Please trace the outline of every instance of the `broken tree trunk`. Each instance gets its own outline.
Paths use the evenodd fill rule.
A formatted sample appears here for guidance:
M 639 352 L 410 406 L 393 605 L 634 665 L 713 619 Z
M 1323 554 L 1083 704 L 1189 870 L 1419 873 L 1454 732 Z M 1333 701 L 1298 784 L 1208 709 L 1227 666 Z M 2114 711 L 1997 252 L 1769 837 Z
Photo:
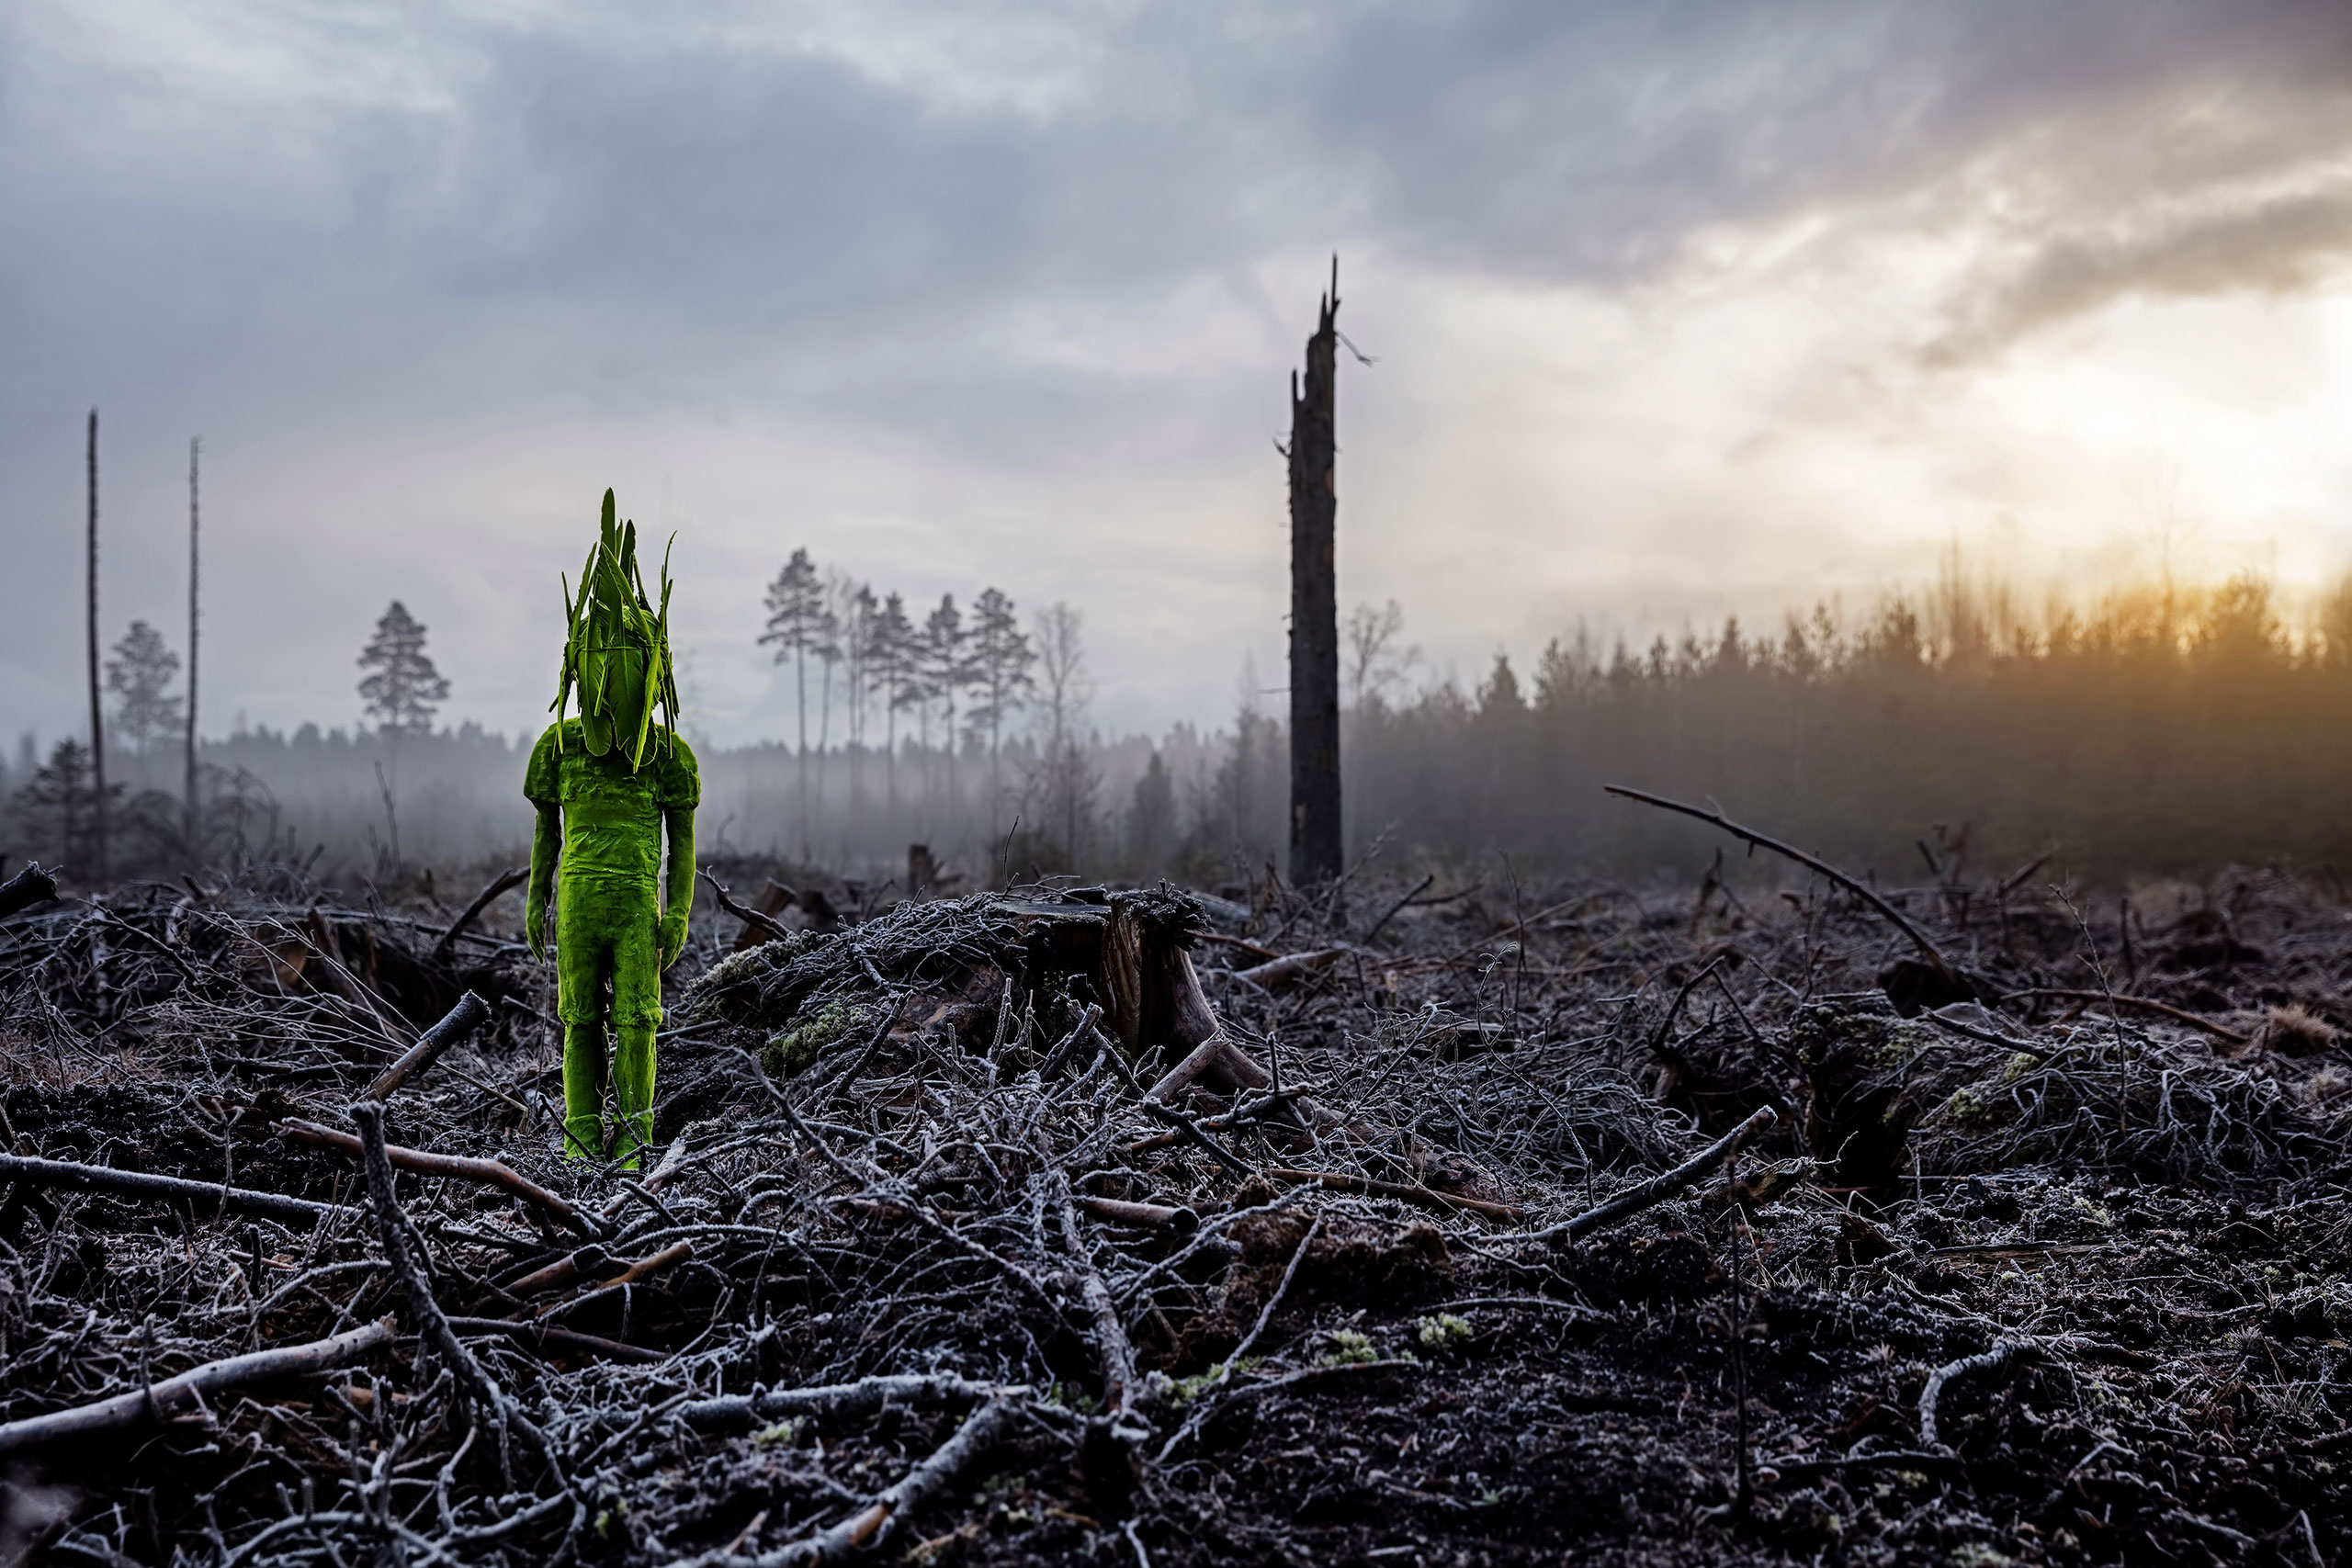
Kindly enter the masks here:
M 1337 878 L 1342 868 L 1339 666 L 1335 551 L 1336 496 L 1335 359 L 1336 355 L 1337 265 L 1334 258 L 1331 289 L 1319 302 L 1317 328 L 1307 343 L 1304 388 L 1294 375 L 1291 442 L 1288 452 L 1292 557 L 1290 677 L 1291 814 L 1289 870 L 1292 882 L 1304 886 Z

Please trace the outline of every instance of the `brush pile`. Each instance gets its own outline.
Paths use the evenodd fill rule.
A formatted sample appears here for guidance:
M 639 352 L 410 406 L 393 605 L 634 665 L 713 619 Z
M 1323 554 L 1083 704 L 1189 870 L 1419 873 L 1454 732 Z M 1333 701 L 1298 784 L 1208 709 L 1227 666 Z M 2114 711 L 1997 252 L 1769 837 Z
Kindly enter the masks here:
M 1826 880 L 1771 896 L 1484 887 L 1120 893 L 1067 886 L 910 903 L 824 931 L 706 915 L 669 1000 L 655 1168 L 627 1174 L 559 1160 L 552 978 L 505 936 L 514 914 L 340 909 L 286 873 L 33 905 L 0 928 L 0 1561 L 228 1564 L 982 1562 L 2069 1562 L 2326 1563 L 2352 1548 L 2352 1281 L 2347 1281 L 2352 931 L 2340 895 L 2269 873 L 2079 911 L 2060 893 L 1947 878 L 1879 907 Z

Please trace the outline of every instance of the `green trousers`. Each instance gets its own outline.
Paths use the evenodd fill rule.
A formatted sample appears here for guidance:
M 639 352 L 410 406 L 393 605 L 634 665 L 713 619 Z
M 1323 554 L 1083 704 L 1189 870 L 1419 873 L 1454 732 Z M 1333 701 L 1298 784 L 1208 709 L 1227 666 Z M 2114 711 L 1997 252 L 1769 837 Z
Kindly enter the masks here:
M 556 925 L 559 1015 L 564 1026 L 565 1154 L 577 1159 L 620 1156 L 623 1168 L 637 1168 L 639 1149 L 652 1143 L 656 1031 L 662 1020 L 659 894 L 651 877 L 558 876 Z M 602 1112 L 608 1066 L 618 1120 L 609 1147 Z M 617 1038 L 617 1050 L 608 1050 L 607 1022 Z

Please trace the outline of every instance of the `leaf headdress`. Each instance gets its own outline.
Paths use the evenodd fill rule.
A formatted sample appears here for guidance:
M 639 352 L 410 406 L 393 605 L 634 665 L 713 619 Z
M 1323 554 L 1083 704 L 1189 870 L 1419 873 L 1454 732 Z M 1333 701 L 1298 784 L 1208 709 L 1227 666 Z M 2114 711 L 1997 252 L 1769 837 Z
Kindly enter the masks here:
M 588 556 L 576 601 L 567 580 L 563 583 L 567 634 L 560 676 L 559 695 L 551 706 L 560 726 L 569 696 L 577 687 L 586 744 L 590 754 L 602 757 L 617 750 L 634 773 L 650 754 L 665 755 L 673 737 L 679 706 L 667 634 L 667 618 L 672 589 L 665 547 L 658 607 L 649 599 L 638 568 L 634 522 L 616 523 L 615 495 L 608 488 L 603 501 L 600 536 Z M 652 723 L 655 707 L 664 709 L 664 723 Z

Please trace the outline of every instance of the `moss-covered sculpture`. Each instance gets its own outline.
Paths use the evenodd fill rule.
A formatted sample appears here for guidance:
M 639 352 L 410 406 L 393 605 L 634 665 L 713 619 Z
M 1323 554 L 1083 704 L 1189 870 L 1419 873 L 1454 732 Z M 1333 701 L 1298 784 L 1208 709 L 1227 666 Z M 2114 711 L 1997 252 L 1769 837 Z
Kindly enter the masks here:
M 604 496 L 600 536 L 589 555 L 577 601 L 564 583 L 567 632 L 553 725 L 540 737 L 526 768 L 524 793 L 537 810 L 526 903 L 526 932 L 535 955 L 545 957 L 548 900 L 555 895 L 559 1014 L 564 1025 L 565 1153 L 575 1158 L 617 1156 L 623 1168 L 636 1168 L 639 1150 L 651 1142 L 656 1032 L 662 1017 L 660 976 L 684 949 L 693 893 L 694 816 L 700 792 L 695 759 L 675 728 L 678 705 L 667 636 L 672 585 L 663 561 L 659 607 L 650 601 L 638 570 L 634 523 L 616 524 L 614 494 Z M 608 1060 L 617 1117 L 609 1139 L 602 1113 Z M 577 688 L 580 716 L 565 716 L 566 701 Z M 661 886 L 664 832 L 669 853 L 666 889 Z M 607 1021 L 618 1040 L 608 1053 Z

